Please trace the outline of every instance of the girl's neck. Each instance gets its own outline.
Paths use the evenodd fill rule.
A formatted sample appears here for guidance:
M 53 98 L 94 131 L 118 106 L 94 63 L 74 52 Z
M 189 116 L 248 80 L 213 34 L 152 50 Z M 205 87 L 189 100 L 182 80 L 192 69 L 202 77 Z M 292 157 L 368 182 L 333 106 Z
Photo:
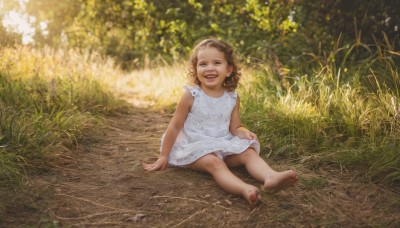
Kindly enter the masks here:
M 200 85 L 200 87 L 205 94 L 210 97 L 217 98 L 221 97 L 223 96 L 225 91 L 224 87 L 218 88 L 208 88 Z

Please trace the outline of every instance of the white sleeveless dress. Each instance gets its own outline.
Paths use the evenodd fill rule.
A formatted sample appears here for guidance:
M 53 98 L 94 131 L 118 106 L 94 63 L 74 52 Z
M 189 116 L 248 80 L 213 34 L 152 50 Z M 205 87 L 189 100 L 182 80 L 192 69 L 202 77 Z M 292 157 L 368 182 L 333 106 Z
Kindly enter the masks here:
M 184 166 L 192 163 L 203 156 L 212 153 L 216 154 L 219 158 L 223 159 L 226 155 L 240 154 L 250 147 L 254 148 L 258 154 L 260 150 L 260 145 L 258 141 L 254 140 L 242 139 L 231 134 L 229 129 L 231 114 L 236 104 L 237 93 L 225 91 L 222 97 L 216 98 L 210 97 L 203 92 L 199 86 L 190 87 L 185 86 L 191 93 L 194 98 L 194 102 L 181 131 L 178 136 L 170 153 L 168 163 L 173 166 Z M 161 139 L 161 146 L 164 139 L 165 132 Z

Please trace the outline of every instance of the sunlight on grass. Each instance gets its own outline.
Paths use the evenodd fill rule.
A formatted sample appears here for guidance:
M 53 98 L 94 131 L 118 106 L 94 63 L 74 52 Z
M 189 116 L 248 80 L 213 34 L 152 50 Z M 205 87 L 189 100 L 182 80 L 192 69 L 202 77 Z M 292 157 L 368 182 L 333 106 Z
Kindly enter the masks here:
M 122 108 L 122 104 L 115 96 L 111 86 L 117 78 L 123 74 L 115 68 L 112 61 L 101 58 L 94 54 L 84 54 L 74 51 L 57 51 L 46 49 L 40 51 L 25 47 L 0 49 L 0 187 L 6 187 L 10 183 L 17 183 L 31 170 L 39 168 L 45 168 L 50 160 L 77 146 L 79 142 L 88 137 L 95 132 L 101 117 Z
M 187 82 L 187 70 L 183 63 L 177 63 L 172 66 L 160 67 L 153 69 L 149 69 L 133 71 L 123 77 L 118 83 L 117 88 L 125 94 L 125 99 L 135 105 L 150 107 L 148 106 L 156 107 L 171 107 L 175 105 L 178 101 L 183 92 L 183 87 Z

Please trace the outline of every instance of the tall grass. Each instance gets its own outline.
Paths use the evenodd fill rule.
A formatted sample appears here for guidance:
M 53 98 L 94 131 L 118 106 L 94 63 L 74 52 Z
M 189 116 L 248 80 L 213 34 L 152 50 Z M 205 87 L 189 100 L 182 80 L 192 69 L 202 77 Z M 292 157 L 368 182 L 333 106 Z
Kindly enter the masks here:
M 268 154 L 285 155 L 303 161 L 316 162 L 332 162 L 355 167 L 364 167 L 366 171 L 366 176 L 380 182 L 391 183 L 400 183 L 400 142 L 400 122 L 399 97 L 400 79 L 397 68 L 400 61 L 399 52 L 378 43 L 375 53 L 370 48 L 364 60 L 357 59 L 350 61 L 353 52 L 360 44 L 354 46 L 342 48 L 337 47 L 326 56 L 311 55 L 315 62 L 310 69 L 306 69 L 311 75 L 296 76 L 288 79 L 290 83 L 290 88 L 284 88 L 279 78 L 270 69 L 265 67 L 262 71 L 251 75 L 253 83 L 258 85 L 256 91 L 251 87 L 244 88 L 242 92 L 248 94 L 243 100 L 243 104 L 245 116 L 251 117 L 246 119 L 246 124 L 257 131 Z M 361 46 L 365 49 L 369 48 L 365 45 Z
M 121 107 L 121 103 L 116 99 L 107 82 L 110 82 L 120 74 L 109 60 L 105 60 L 95 55 L 84 54 L 73 51 L 57 51 L 46 49 L 39 51 L 24 47 L 17 48 L 6 48 L 0 49 L 0 187 L 6 187 L 13 183 L 21 181 L 25 174 L 31 170 L 45 167 L 49 160 L 76 146 L 79 141 L 85 138 L 98 123 L 99 117 L 115 111 Z

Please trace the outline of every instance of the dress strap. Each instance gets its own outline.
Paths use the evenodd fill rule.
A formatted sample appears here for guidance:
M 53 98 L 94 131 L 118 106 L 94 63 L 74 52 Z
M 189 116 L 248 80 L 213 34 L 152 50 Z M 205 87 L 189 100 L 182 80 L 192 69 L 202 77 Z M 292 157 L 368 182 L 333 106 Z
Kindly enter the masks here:
M 197 84 L 196 86 L 184 86 L 184 89 L 190 90 L 189 91 L 192 95 L 193 97 L 197 96 L 200 92 L 200 88 Z

